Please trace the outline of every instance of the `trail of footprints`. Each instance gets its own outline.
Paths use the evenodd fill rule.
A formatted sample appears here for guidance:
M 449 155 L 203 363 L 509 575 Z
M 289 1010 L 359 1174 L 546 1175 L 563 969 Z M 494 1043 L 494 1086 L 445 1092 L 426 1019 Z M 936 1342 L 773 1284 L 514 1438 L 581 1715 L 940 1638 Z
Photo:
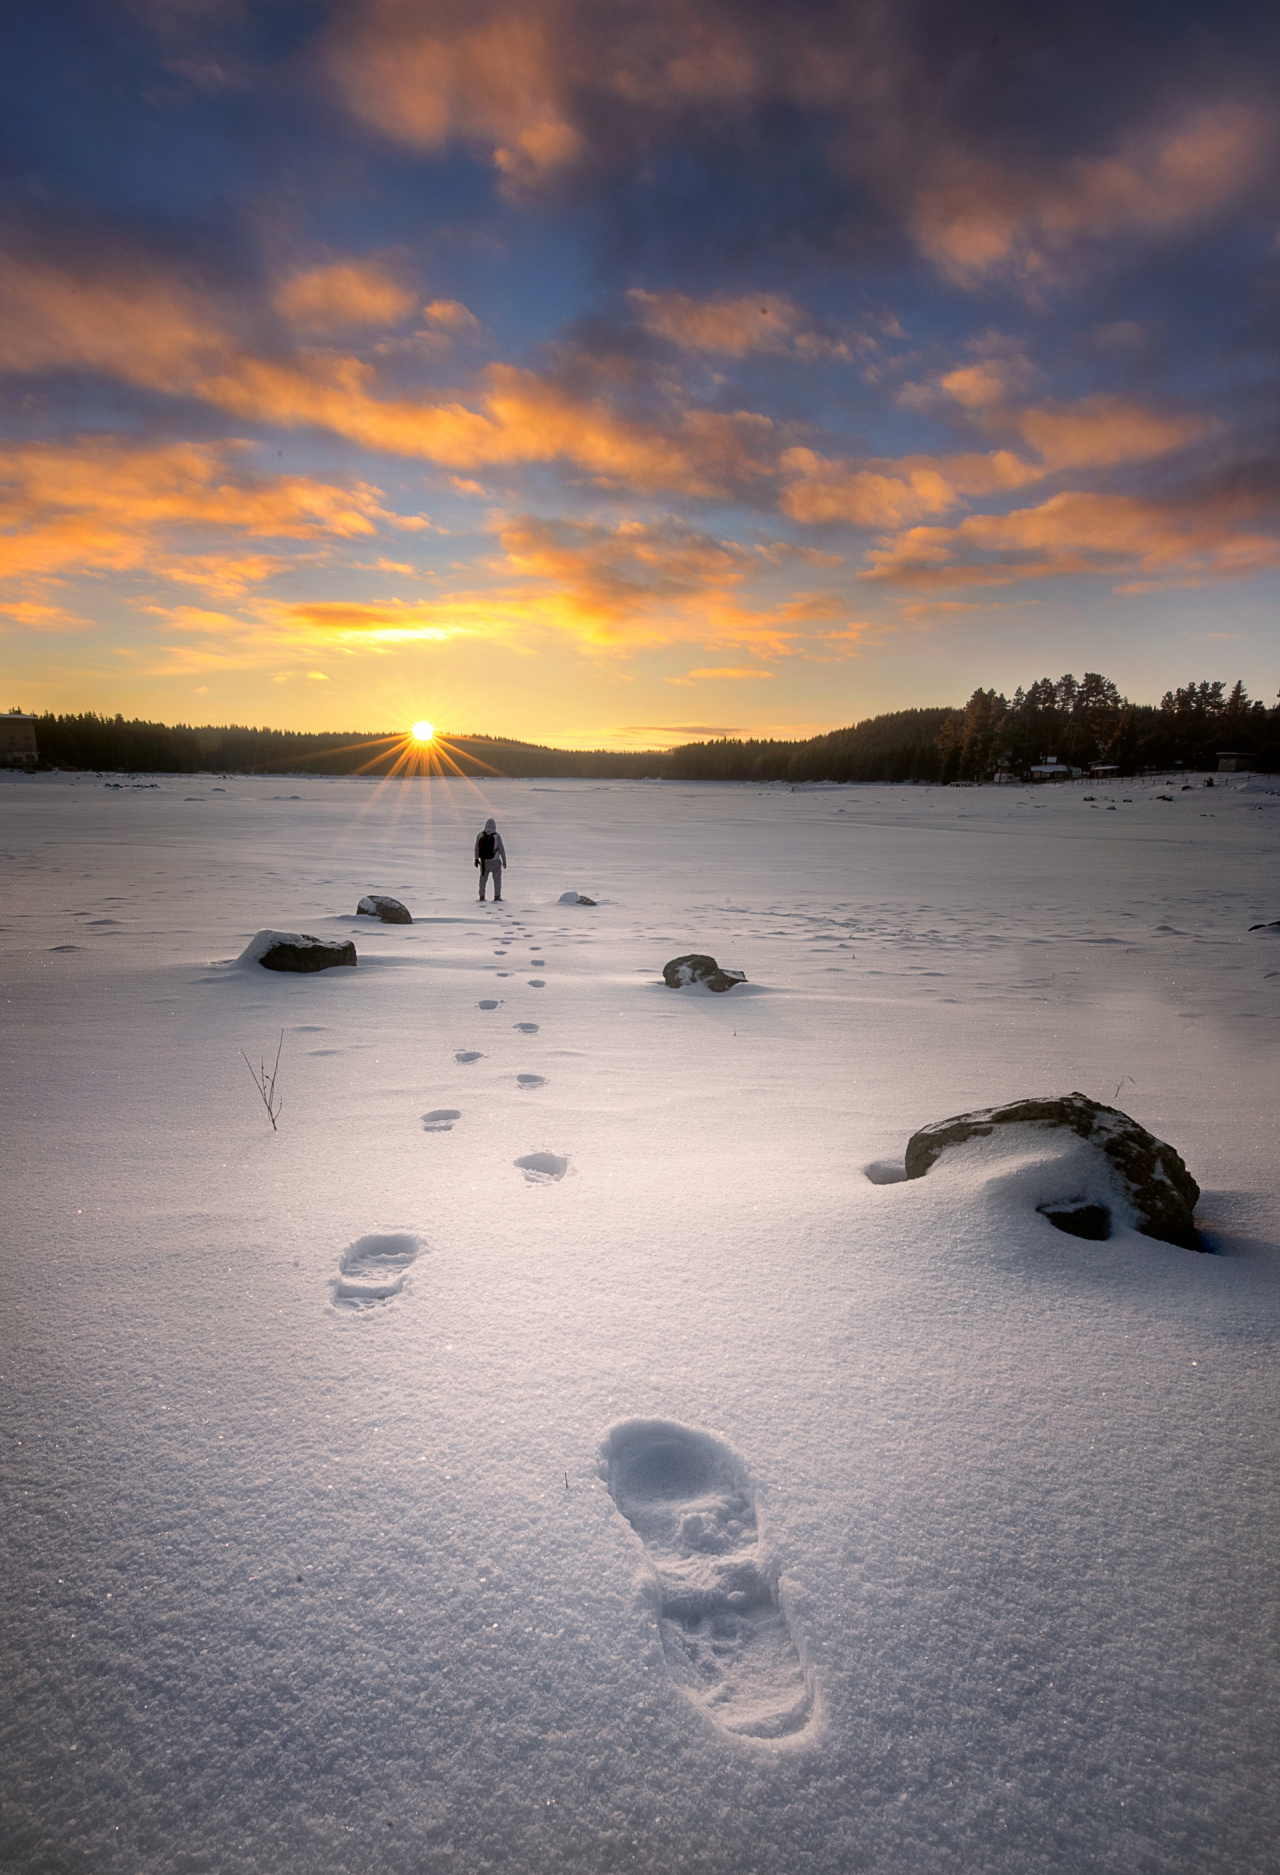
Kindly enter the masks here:
M 363 1236 L 346 1248 L 339 1261 L 339 1273 L 329 1281 L 334 1308 L 364 1314 L 387 1304 L 402 1293 L 407 1271 L 424 1247 L 423 1241 L 410 1233 Z M 529 1184 L 547 1185 L 559 1182 L 569 1171 L 568 1157 L 540 1150 L 513 1161 Z M 420 1115 L 424 1133 L 448 1133 L 463 1116 L 461 1109 L 441 1106 Z M 547 1084 L 545 1075 L 522 1071 L 514 1077 L 518 1091 L 530 1094 Z M 484 1052 L 474 1048 L 455 1051 L 454 1061 L 463 1067 L 486 1059 Z M 522 1035 L 538 1035 L 540 1024 L 527 1020 L 512 1025 Z M 502 999 L 480 999 L 478 1008 L 489 1013 L 502 1007 Z M 530 955 L 531 967 L 545 967 L 545 957 Z M 499 958 L 507 957 L 509 942 L 492 953 Z M 530 987 L 545 988 L 544 979 L 530 979 Z M 510 971 L 498 971 L 500 977 L 510 976 Z
M 601 1448 L 601 1468 L 615 1506 L 636 1533 L 656 1586 L 659 1629 L 666 1665 L 675 1685 L 711 1723 L 732 1736 L 776 1741 L 801 1734 L 813 1715 L 814 1691 L 762 1549 L 753 1487 L 743 1463 L 721 1439 L 675 1422 L 645 1418 L 615 1425 Z M 408 1232 L 364 1235 L 346 1247 L 330 1285 L 335 1309 L 363 1314 L 383 1307 L 402 1293 L 410 1269 L 426 1246 L 420 1237 Z M 570 1167 L 567 1156 L 536 1150 L 513 1162 L 531 1185 L 549 1185 L 564 1179 Z M 463 1114 L 452 1107 L 431 1109 L 421 1116 L 425 1132 L 448 1133 Z M 530 1092 L 547 1084 L 543 1075 L 524 1071 L 515 1076 L 517 1088 Z M 454 1062 L 465 1067 L 487 1057 L 477 1049 L 457 1050 Z M 512 1026 L 523 1035 L 538 1034 L 539 1024 L 522 1020 Z M 500 999 L 483 999 L 478 1006 L 487 1012 L 501 1007 Z M 530 987 L 545 987 L 544 980 L 530 979 Z

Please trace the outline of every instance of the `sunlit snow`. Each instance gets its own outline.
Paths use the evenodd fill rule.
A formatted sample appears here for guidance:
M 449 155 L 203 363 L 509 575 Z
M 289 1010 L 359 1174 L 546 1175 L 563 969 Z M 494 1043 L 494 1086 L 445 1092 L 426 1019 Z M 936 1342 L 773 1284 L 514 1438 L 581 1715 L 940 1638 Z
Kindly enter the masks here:
M 1270 786 L 1123 783 L 1089 804 L 1078 787 L 971 790 L 218 778 L 134 788 L 83 775 L 3 780 L 4 1160 L 5 1867 L 115 1875 L 578 1870 L 790 1875 L 1269 1870 L 1279 1841 L 1276 1358 L 1280 1279 L 1276 1072 L 1280 989 L 1280 919 L 1280 799 Z M 1104 1243 L 1063 1235 L 1035 1207 L 1061 1193 L 1055 1141 L 973 1146 L 906 1182 L 902 1154 L 914 1128 L 970 1108 L 1080 1089 L 1175 1145 L 1201 1186 L 1202 1255 L 1118 1230 Z M 359 966 L 295 977 L 237 961 L 264 929 L 355 940 Z M 511 858 L 502 903 L 477 906 L 471 843 L 492 812 Z M 695 951 L 748 978 L 724 995 L 664 986 L 663 963 Z M 402 899 L 412 926 L 356 916 L 367 893 Z M 251 1076 L 278 1051 L 278 1132 Z

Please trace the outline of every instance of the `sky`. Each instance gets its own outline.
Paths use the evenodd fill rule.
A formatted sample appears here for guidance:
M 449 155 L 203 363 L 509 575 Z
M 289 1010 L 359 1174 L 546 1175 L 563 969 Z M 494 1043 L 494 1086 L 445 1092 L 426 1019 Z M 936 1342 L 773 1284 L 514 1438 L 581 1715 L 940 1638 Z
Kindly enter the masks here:
M 764 0 L 50 0 L 9 10 L 0 59 L 0 706 L 308 729 L 395 730 L 415 721 L 572 747 L 656 747 L 723 734 L 812 735 L 886 710 L 961 701 L 974 689 L 1097 669 L 1141 702 L 1189 680 L 1236 677 L 1269 702 L 1279 687 L 1280 17 L 1273 6 L 810 4 Z

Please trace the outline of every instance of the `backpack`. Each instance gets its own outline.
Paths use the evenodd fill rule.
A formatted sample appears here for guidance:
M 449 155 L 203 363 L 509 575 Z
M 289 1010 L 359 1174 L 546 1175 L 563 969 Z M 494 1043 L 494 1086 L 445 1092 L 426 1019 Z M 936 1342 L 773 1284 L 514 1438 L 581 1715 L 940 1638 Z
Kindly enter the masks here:
M 478 855 L 483 862 L 492 861 L 496 848 L 496 835 L 488 832 L 482 832 L 478 838 L 477 849 Z

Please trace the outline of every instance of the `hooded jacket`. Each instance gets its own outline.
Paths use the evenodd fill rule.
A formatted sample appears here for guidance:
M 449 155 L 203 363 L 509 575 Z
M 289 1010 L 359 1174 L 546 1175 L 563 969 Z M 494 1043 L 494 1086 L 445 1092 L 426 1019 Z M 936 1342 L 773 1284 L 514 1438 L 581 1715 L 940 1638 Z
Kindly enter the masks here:
M 495 845 L 493 858 L 489 863 L 508 864 L 507 857 L 501 835 L 497 833 L 496 824 L 493 818 L 489 818 L 486 822 L 483 832 L 495 835 Z M 474 860 L 479 861 L 480 856 L 479 846 L 481 835 L 477 834 L 473 855 Z

